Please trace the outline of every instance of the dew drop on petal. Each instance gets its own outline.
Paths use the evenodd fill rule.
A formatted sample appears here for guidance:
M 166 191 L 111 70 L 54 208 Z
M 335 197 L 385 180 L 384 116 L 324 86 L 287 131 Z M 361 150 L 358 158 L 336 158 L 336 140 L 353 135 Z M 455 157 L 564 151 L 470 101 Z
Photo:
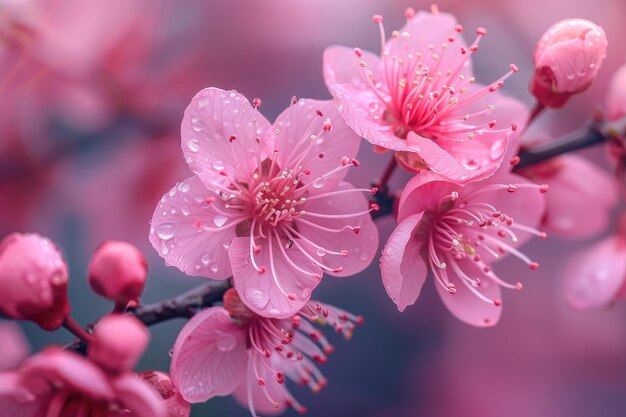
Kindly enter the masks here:
M 218 270 L 218 265 L 214 263 L 215 264 L 211 264 L 210 269 L 213 272 L 217 272 Z
M 229 241 L 225 241 L 222 246 L 223 246 L 224 249 L 229 249 L 230 245 L 230 242 Z
M 318 248 L 316 252 L 318 256 L 322 257 L 326 255 L 326 251 L 322 248 Z
M 212 165 L 213 169 L 220 171 L 224 169 L 225 167 L 224 163 L 221 161 L 214 161 Z
M 312 186 L 317 189 L 319 189 L 323 187 L 325 183 L 324 178 L 320 177 L 313 182 Z
M 246 299 L 255 307 L 259 309 L 262 309 L 266 307 L 269 301 L 269 295 L 264 291 L 258 288 L 250 287 L 245 290 L 244 294 Z
M 173 225 L 168 223 L 164 223 L 156 227 L 156 232 L 158 237 L 164 240 L 168 240 L 172 238 L 174 235 L 174 230 L 175 230 Z
M 232 334 L 224 333 L 223 333 L 220 338 L 217 339 L 216 345 L 219 350 L 223 352 L 227 352 L 232 350 L 235 348 L 236 344 L 236 339 Z
M 226 222 L 227 221 L 227 217 L 217 214 L 219 215 L 214 216 L 213 220 L 214 224 L 218 227 L 222 227 Z
M 187 145 L 190 150 L 190 151 L 194 152 L 194 153 L 199 151 L 199 144 L 197 139 L 193 138 L 188 140 Z
M 210 261 L 210 256 L 206 253 L 201 256 L 201 261 L 204 265 L 208 265 Z
M 490 156 L 492 160 L 497 160 L 501 158 L 504 153 L 506 149 L 506 144 L 504 140 L 499 140 L 494 143 L 491 147 L 490 152 Z

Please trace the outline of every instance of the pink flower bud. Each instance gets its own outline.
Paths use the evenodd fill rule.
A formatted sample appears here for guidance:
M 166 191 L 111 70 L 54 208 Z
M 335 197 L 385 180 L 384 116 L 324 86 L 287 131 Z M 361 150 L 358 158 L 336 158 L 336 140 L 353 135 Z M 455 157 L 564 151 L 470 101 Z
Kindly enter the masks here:
M 60 327 L 70 312 L 70 307 L 67 297 L 68 274 L 67 267 L 59 250 L 53 242 L 46 238 L 36 234 L 19 234 L 15 233 L 4 238 L 0 243 L 0 313 L 12 318 L 33 321 L 46 330 L 54 330 Z
M 190 403 L 184 400 L 174 385 L 169 375 L 162 372 L 154 371 L 147 371 L 138 374 L 142 380 L 152 387 L 160 396 L 164 401 L 166 409 L 166 417 L 189 417 L 191 410 Z
M 611 80 L 607 94 L 606 101 L 606 116 L 609 121 L 616 121 L 625 117 L 626 117 L 626 64 L 624 64 L 616 71 Z
M 592 22 L 582 19 L 566 19 L 556 23 L 550 27 L 537 44 L 534 56 L 535 72 L 530 84 L 531 93 L 536 97 L 539 102 L 548 107 L 561 108 L 571 96 L 582 92 L 588 88 L 595 78 L 605 56 L 608 43 L 603 29 Z
M 94 331 L 94 340 L 89 348 L 88 357 L 103 369 L 113 373 L 119 373 L 132 370 L 144 352 L 149 342 L 150 335 L 146 327 L 136 318 L 132 316 L 113 314 L 105 317 L 100 321 Z
M 147 274 L 147 263 L 143 255 L 136 247 L 129 243 L 118 241 L 107 241 L 96 250 L 89 265 L 89 283 L 93 290 L 100 295 L 118 302 L 125 303 L 139 298 L 143 291 Z

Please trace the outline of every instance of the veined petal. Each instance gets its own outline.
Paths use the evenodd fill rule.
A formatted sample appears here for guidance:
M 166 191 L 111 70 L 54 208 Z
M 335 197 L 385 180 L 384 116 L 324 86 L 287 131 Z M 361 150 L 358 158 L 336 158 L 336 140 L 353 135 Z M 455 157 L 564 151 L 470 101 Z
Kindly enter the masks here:
M 192 171 L 198 175 L 208 187 L 220 176 L 220 172 L 225 171 L 231 178 L 246 180 L 257 167 L 257 151 L 267 155 L 267 149 L 271 149 L 271 143 L 257 143 L 257 138 L 263 138 L 271 125 L 258 111 L 255 111 L 247 99 L 235 90 L 227 91 L 215 88 L 207 88 L 198 93 L 187 108 L 181 126 L 182 148 L 184 156 Z
M 171 375 L 175 385 L 185 400 L 193 403 L 204 402 L 217 395 L 221 396 L 231 394 L 244 378 L 247 365 L 246 340 L 246 331 L 234 324 L 228 312 L 223 307 L 212 307 L 197 314 L 183 327 L 175 342 L 171 365 Z
M 232 274 L 228 257 L 228 247 L 235 236 L 237 225 L 242 219 L 238 212 L 224 207 L 227 203 L 215 192 L 207 188 L 197 175 L 180 183 L 164 195 L 156 209 L 151 222 L 150 242 L 155 249 L 165 260 L 167 264 L 175 266 L 188 275 L 195 276 L 203 276 L 215 279 L 225 279 Z
M 471 291 L 461 277 L 455 272 L 454 268 L 448 267 L 446 273 L 449 280 L 456 287 L 456 293 L 452 294 L 440 285 L 436 285 L 437 290 L 442 300 L 450 312 L 459 319 L 464 322 L 471 325 L 481 327 L 492 326 L 496 324 L 499 320 L 502 310 L 500 306 L 496 306 L 491 300 L 500 300 L 501 292 L 500 286 L 490 280 L 483 280 L 480 286 L 474 289 L 485 297 L 484 300 Z M 457 262 L 459 268 L 468 276 L 472 276 L 479 272 L 476 263 L 469 259 L 465 259 Z
M 272 374 L 266 367 L 262 366 L 258 368 L 259 377 L 265 381 L 265 386 L 261 387 L 257 382 L 258 379 L 251 364 L 249 365 L 244 380 L 233 393 L 234 398 L 243 406 L 255 411 L 253 415 L 263 414 L 264 415 L 275 415 L 282 414 L 287 409 L 287 404 L 284 400 L 290 397 L 284 384 L 279 384 L 276 380 L 276 376 Z M 258 354 L 250 350 L 249 355 Z M 268 398 L 269 395 L 275 403 L 271 402 Z
M 302 244 L 313 256 L 321 254 L 321 262 L 330 268 L 342 267 L 341 271 L 328 273 L 335 276 L 351 276 L 361 271 L 369 266 L 378 249 L 378 230 L 370 214 L 367 210 L 369 206 L 364 194 L 356 191 L 352 185 L 347 182 L 343 182 L 333 189 L 327 190 L 328 196 L 318 195 L 308 200 L 303 206 L 303 211 L 324 215 L 329 217 L 320 217 L 304 215 L 295 220 L 298 232 L 305 238 L 321 248 L 308 244 Z M 327 252 L 341 253 L 342 249 L 346 251 L 347 256 L 335 255 Z M 342 218 L 354 213 L 364 213 L 358 216 Z
M 361 139 L 345 124 L 331 101 L 325 101 L 306 99 L 301 99 L 280 114 L 267 135 L 275 138 L 266 141 L 276 141 L 277 153 L 275 157 L 278 164 L 281 168 L 287 168 L 296 169 L 298 164 L 309 170 L 311 174 L 300 177 L 300 181 L 304 184 L 316 181 L 322 176 L 321 188 L 313 187 L 311 191 L 324 191 L 332 188 L 345 177 L 348 169 L 341 169 L 327 177 L 326 175 L 342 164 L 342 158 L 347 157 L 350 162 L 357 154 Z M 324 124 L 330 122 L 330 131 L 324 131 Z M 321 111 L 321 116 L 316 112 Z
M 296 314 L 306 303 L 310 298 L 312 291 L 319 283 L 323 273 L 320 268 L 298 248 L 303 245 L 296 239 L 290 248 L 285 248 L 286 242 L 279 242 L 273 235 L 266 239 L 256 240 L 260 247 L 259 253 L 250 253 L 250 237 L 238 237 L 233 240 L 229 251 L 233 273 L 234 285 L 242 300 L 247 307 L 255 313 L 265 317 L 286 318 Z M 319 262 L 319 257 L 314 255 L 313 259 Z M 256 269 L 255 265 L 262 270 Z
M 329 88 L 334 84 L 348 84 L 358 89 L 366 89 L 367 87 L 363 77 L 361 68 L 359 65 L 359 59 L 366 62 L 369 70 L 373 71 L 374 78 L 378 78 L 380 64 L 380 59 L 378 55 L 368 51 L 361 51 L 362 57 L 358 57 L 355 53 L 354 49 L 342 46 L 330 46 L 324 51 L 323 60 L 323 70 L 325 82 Z
M 428 274 L 427 268 L 420 252 L 422 245 L 415 237 L 414 232 L 422 218 L 423 213 L 407 216 L 393 231 L 382 252 L 380 263 L 381 275 L 385 289 L 400 311 L 404 311 L 406 307 L 413 304 L 417 299 Z

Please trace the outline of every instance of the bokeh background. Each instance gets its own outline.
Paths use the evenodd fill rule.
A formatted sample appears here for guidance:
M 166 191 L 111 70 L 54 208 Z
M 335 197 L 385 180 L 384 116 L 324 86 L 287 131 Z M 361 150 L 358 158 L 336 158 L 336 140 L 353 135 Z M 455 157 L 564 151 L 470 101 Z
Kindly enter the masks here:
M 322 52 L 335 43 L 379 52 L 378 28 L 370 21 L 373 14 L 383 14 L 388 31 L 403 25 L 405 7 L 430 8 L 430 2 L 390 0 L 187 0 L 41 0 L 0 0 L 0 237 L 14 231 L 42 233 L 62 245 L 71 269 L 71 297 L 75 319 L 85 326 L 110 310 L 111 305 L 89 291 L 85 277 L 89 256 L 102 240 L 125 239 L 139 247 L 149 259 L 150 278 L 144 302 L 151 302 L 179 293 L 204 281 L 166 267 L 148 242 L 148 222 L 159 198 L 177 182 L 191 175 L 181 157 L 179 128 L 185 106 L 199 89 L 209 86 L 238 90 L 247 96 L 263 98 L 262 112 L 271 120 L 287 105 L 291 96 L 329 99 L 322 77 Z M 454 319 L 442 305 L 430 281 L 416 304 L 400 314 L 384 292 L 376 264 L 354 278 L 324 280 L 314 297 L 363 315 L 366 321 L 349 343 L 334 338 L 337 349 L 323 369 L 331 384 L 316 395 L 292 385 L 292 393 L 308 407 L 310 416 L 359 415 L 365 417 L 451 417 L 462 416 L 555 417 L 626 416 L 626 307 L 619 304 L 604 310 L 574 312 L 565 304 L 560 271 L 571 252 L 597 240 L 600 236 L 583 242 L 554 239 L 530 243 L 525 251 L 542 264 L 539 271 L 532 273 L 510 258 L 495 267 L 512 281 L 523 280 L 525 291 L 504 293 L 504 314 L 497 328 L 474 329 Z M 593 87 L 569 103 L 564 110 L 543 115 L 539 123 L 554 136 L 580 127 L 602 104 L 611 73 L 626 60 L 624 37 L 626 3 L 622 0 L 442 0 L 437 3 L 442 11 L 454 13 L 467 30 L 483 25 L 489 31 L 473 61 L 479 82 L 495 80 L 514 61 L 520 69 L 503 90 L 530 105 L 532 101 L 526 89 L 531 74 L 533 45 L 550 24 L 567 17 L 585 17 L 603 26 L 610 42 L 608 56 Z M 152 343 L 139 368 L 168 370 L 168 353 L 183 321 L 174 321 L 152 327 Z M 351 172 L 351 182 L 364 186 L 380 174 L 390 155 L 374 154 L 364 141 L 359 157 L 364 167 Z M 218 398 L 194 407 L 192 416 L 245 416 L 249 413 L 230 398 Z M 64 330 L 49 334 L 29 325 L 23 326 L 34 349 L 71 338 Z M 603 148 L 582 152 L 604 169 L 608 166 Z M 394 226 L 391 218 L 379 219 L 383 244 Z M 397 173 L 391 184 L 398 189 L 409 176 Z

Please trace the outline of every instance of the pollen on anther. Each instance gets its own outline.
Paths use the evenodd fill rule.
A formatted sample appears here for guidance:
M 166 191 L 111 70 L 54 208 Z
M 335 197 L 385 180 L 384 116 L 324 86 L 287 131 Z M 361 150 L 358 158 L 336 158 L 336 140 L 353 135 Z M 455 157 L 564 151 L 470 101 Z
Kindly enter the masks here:
M 254 98 L 252 103 L 254 108 L 258 109 L 261 106 L 262 102 L 260 98 Z
M 486 35 L 487 31 L 486 29 L 482 27 L 478 27 L 476 30 L 476 34 L 482 36 Z
M 511 157 L 510 164 L 513 166 L 515 166 L 519 164 L 521 160 L 519 156 L 516 156 L 512 158 Z
M 375 203 L 371 203 L 370 206 L 373 211 L 378 211 L 380 210 L 380 206 L 379 205 Z
M 375 23 L 382 23 L 383 19 L 383 16 L 381 15 L 373 15 L 372 20 Z
M 493 302 L 496 307 L 497 307 L 501 306 L 502 302 L 500 299 L 496 298 L 497 299 L 493 299 Z
M 539 264 L 536 262 L 532 262 L 529 264 L 529 268 L 532 270 L 537 270 L 539 268 Z

